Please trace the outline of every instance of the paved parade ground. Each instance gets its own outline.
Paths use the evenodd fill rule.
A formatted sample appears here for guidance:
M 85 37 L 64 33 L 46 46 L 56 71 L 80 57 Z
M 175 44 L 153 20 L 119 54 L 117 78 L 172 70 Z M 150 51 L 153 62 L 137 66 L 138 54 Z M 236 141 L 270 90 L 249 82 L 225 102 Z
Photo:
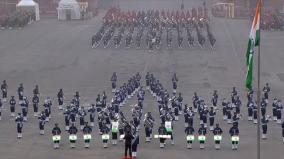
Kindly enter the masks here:
M 246 71 L 245 60 L 245 55 L 250 28 L 250 23 L 246 20 L 236 20 L 211 18 L 212 31 L 217 40 L 215 48 L 211 49 L 209 45 L 203 48 L 196 46 L 191 48 L 171 49 L 162 48 L 153 52 L 144 49 L 128 48 L 101 48 L 92 49 L 90 39 L 100 28 L 105 11 L 102 10 L 98 16 L 89 21 L 71 21 L 65 22 L 54 19 L 43 19 L 22 29 L 0 30 L 0 81 L 7 80 L 8 86 L 8 96 L 17 95 L 16 91 L 19 84 L 23 82 L 26 94 L 30 99 L 34 85 L 38 84 L 42 100 L 49 95 L 53 100 L 52 120 L 46 125 L 45 136 L 39 136 L 38 119 L 32 117 L 32 111 L 29 112 L 29 121 L 23 126 L 23 138 L 20 140 L 16 138 L 16 126 L 14 118 L 10 118 L 9 108 L 7 103 L 4 107 L 2 121 L 0 121 L 0 159 L 69 159 L 73 158 L 88 159 L 120 159 L 123 155 L 124 149 L 123 142 L 113 147 L 110 143 L 108 148 L 103 150 L 97 123 L 93 130 L 94 134 L 90 149 L 83 149 L 82 132 L 78 133 L 80 137 L 76 149 L 69 149 L 68 135 L 64 131 L 62 135 L 63 139 L 59 150 L 53 150 L 51 139 L 51 130 L 57 121 L 63 131 L 64 128 L 64 115 L 56 108 L 57 104 L 56 96 L 59 89 L 63 88 L 67 102 L 72 98 L 75 91 L 79 91 L 82 103 L 95 103 L 96 95 L 106 90 L 109 101 L 112 96 L 110 78 L 113 72 L 117 72 L 119 87 L 138 71 L 141 75 L 145 86 L 145 72 L 153 73 L 168 90 L 172 91 L 171 78 L 173 73 L 177 73 L 179 80 L 177 92 L 181 92 L 185 102 L 192 106 L 192 97 L 195 90 L 209 105 L 214 88 L 219 91 L 219 104 L 223 98 L 229 98 L 232 87 L 236 86 L 241 96 L 243 105 L 242 110 L 243 118 L 239 121 L 240 135 L 240 143 L 238 151 L 232 151 L 228 130 L 231 126 L 222 121 L 221 110 L 217 114 L 217 120 L 220 124 L 224 132 L 221 150 L 214 150 L 213 137 L 210 133 L 204 150 L 199 150 L 199 144 L 195 142 L 192 150 L 186 149 L 183 115 L 174 125 L 175 146 L 168 143 L 164 149 L 160 149 L 158 140 L 154 140 L 150 143 L 145 143 L 145 135 L 143 127 L 140 132 L 140 144 L 138 148 L 138 159 L 252 159 L 256 158 L 256 126 L 247 121 L 246 94 L 244 83 Z M 261 88 L 267 81 L 271 86 L 271 98 L 275 97 L 284 101 L 284 51 L 284 32 L 273 31 L 261 33 Z M 284 159 L 284 143 L 282 143 L 281 126 L 272 121 L 268 125 L 268 139 L 261 142 L 261 159 Z M 153 1 L 121 0 L 119 5 L 125 10 L 159 8 L 178 8 L 180 1 L 162 0 Z M 151 111 L 156 121 L 154 131 L 156 135 L 160 121 L 158 114 L 158 105 L 150 93 L 146 91 L 143 113 Z M 127 101 L 123 111 L 130 120 L 130 104 L 136 104 L 138 100 L 134 98 Z M 193 6 L 203 5 L 201 0 L 190 0 L 194 2 L 185 2 L 185 8 Z M 195 118 L 195 131 L 199 128 L 197 118 Z M 267 110 L 271 115 L 271 99 Z M 20 111 L 19 106 L 16 111 Z

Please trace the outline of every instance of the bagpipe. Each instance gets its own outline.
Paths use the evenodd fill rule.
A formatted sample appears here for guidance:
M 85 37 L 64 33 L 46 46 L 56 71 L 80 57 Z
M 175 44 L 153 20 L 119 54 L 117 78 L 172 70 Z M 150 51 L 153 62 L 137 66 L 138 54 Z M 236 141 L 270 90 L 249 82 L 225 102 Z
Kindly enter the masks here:
M 127 120 L 122 112 L 119 112 L 119 115 L 121 116 L 119 116 L 122 123 L 124 124 L 128 121 Z
M 144 126 L 148 128 L 153 129 L 154 125 L 154 120 L 150 119 L 152 118 L 146 117 L 148 118 L 145 118 L 144 122 Z
M 132 108 L 132 117 L 138 117 L 140 120 L 140 118 L 142 114 L 141 113 L 141 109 L 137 108 L 139 109 L 135 108 Z

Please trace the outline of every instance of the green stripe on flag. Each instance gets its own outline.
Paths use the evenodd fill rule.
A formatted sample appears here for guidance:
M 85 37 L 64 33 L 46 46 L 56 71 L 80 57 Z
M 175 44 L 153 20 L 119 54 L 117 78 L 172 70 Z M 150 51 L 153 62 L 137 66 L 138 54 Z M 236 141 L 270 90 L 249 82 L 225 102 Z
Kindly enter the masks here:
M 249 57 L 251 50 L 252 45 L 251 47 L 252 44 L 252 41 L 253 40 L 249 39 L 246 53 L 246 64 L 248 67 L 249 63 Z
M 251 54 L 249 58 L 249 64 L 247 68 L 246 83 L 246 87 L 251 90 L 252 88 L 253 73 L 253 55 Z
M 253 40 L 251 39 L 249 39 L 247 50 L 246 57 L 247 67 L 246 82 L 246 86 L 248 89 L 252 89 L 253 72 L 253 55 L 254 49 Z
M 260 42 L 260 30 L 256 30 L 255 44 L 255 46 L 259 46 Z

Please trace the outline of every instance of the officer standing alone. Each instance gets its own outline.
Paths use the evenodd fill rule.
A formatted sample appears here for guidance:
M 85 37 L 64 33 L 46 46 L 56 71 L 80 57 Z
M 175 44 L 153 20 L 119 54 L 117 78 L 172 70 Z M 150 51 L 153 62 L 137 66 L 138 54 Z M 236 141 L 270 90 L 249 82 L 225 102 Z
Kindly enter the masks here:
M 132 157 L 132 141 L 134 138 L 130 131 L 126 131 L 126 133 L 123 139 L 125 140 L 125 151 L 124 155 L 126 159 L 127 157 L 127 151 L 129 151 L 129 155 L 131 159 Z

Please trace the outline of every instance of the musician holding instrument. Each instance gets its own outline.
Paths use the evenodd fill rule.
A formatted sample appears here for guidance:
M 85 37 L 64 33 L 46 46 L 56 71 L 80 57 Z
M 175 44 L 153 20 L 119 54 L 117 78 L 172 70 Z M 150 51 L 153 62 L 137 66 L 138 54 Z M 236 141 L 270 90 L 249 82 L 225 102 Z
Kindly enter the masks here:
M 154 125 L 154 121 L 155 121 L 151 114 L 151 112 L 149 112 L 145 114 L 144 124 L 146 137 L 146 142 L 151 142 L 152 134 L 152 130 Z
M 158 130 L 159 136 L 164 135 L 168 134 L 167 133 L 167 131 L 164 124 L 162 122 L 161 125 Z M 165 146 L 165 142 L 166 138 L 159 137 L 161 138 L 159 138 L 160 140 L 160 148 L 164 148 Z
M 186 138 L 187 142 L 187 149 L 192 149 L 192 144 L 194 140 L 194 131 L 195 131 L 193 127 L 191 126 L 193 125 L 188 125 L 185 129 Z

